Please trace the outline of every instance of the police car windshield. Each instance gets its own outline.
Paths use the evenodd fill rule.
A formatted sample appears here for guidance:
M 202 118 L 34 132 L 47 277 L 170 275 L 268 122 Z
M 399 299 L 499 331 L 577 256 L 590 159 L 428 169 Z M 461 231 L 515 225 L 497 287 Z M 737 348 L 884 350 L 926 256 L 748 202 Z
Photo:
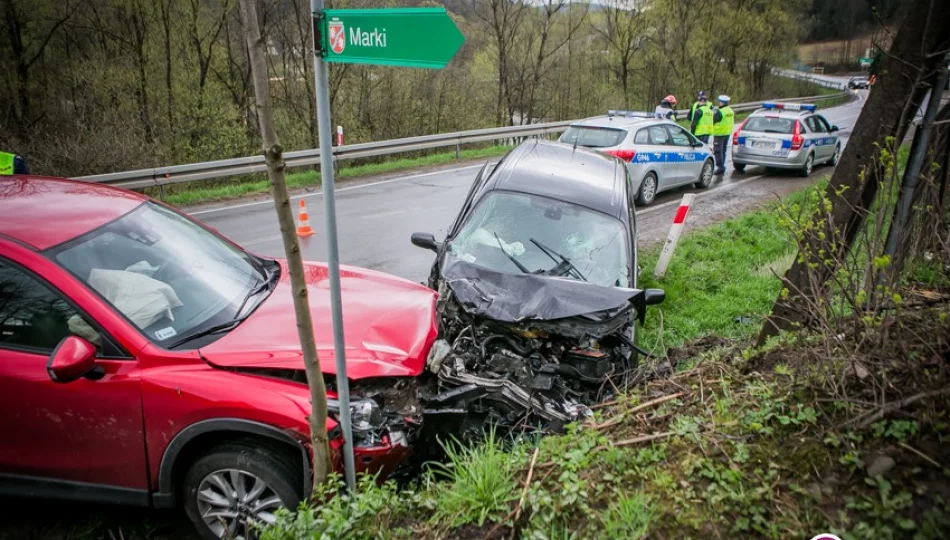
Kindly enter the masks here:
M 581 279 L 604 286 L 629 286 L 627 236 L 621 222 L 609 216 L 570 203 L 533 195 L 507 192 L 492 192 L 483 199 L 449 245 L 450 251 L 459 259 L 490 270 L 507 273 L 549 273 L 558 263 L 554 258 L 565 256 L 578 272 L 561 274 L 564 278 Z
M 747 131 L 784 134 L 792 134 L 796 120 L 795 119 L 762 116 L 750 117 L 742 130 Z
M 608 147 L 617 146 L 623 141 L 627 134 L 626 130 L 611 128 L 607 128 L 584 126 L 570 126 L 560 138 L 560 142 L 575 145 L 593 148 Z

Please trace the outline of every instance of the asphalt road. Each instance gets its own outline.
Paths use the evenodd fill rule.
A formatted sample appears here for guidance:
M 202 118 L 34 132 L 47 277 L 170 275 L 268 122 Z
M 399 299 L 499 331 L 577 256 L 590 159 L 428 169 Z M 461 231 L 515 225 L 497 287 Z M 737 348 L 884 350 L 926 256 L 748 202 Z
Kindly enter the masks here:
M 416 281 L 425 280 L 433 260 L 433 254 L 411 245 L 409 240 L 412 232 L 431 232 L 440 240 L 459 210 L 465 196 L 481 165 L 468 165 L 423 173 L 337 185 L 337 213 L 341 262 L 390 273 Z M 808 183 L 810 179 L 798 178 L 794 172 L 770 172 L 758 167 L 748 167 L 744 173 L 734 172 L 729 163 L 725 176 L 718 177 L 708 190 L 693 190 L 698 194 L 686 226 L 693 228 L 704 226 L 742 212 L 772 198 L 779 197 Z M 249 250 L 265 256 L 282 257 L 283 251 L 276 216 L 270 199 L 189 210 L 192 214 Z M 660 194 L 654 205 L 637 211 L 641 247 L 664 240 L 680 198 L 687 190 L 679 189 Z M 315 192 L 294 196 L 305 199 L 316 235 L 301 240 L 304 258 L 310 260 L 326 260 L 326 248 L 322 194 Z M 863 90 L 854 102 L 821 111 L 828 120 L 842 129 L 841 134 L 846 140 L 862 108 L 866 94 Z M 828 167 L 816 167 L 813 179 L 829 173 Z

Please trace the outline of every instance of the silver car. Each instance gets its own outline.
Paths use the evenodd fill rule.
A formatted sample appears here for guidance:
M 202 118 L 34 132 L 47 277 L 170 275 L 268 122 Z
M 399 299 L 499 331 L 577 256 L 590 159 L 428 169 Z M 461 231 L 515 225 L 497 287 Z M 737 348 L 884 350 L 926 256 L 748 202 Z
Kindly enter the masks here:
M 657 193 L 681 186 L 694 185 L 700 188 L 707 188 L 711 184 L 715 165 L 712 149 L 674 122 L 655 118 L 654 114 L 625 111 L 611 111 L 608 115 L 584 119 L 573 124 L 560 136 L 560 142 L 594 149 L 615 156 L 624 161 L 630 173 L 632 192 L 636 193 L 636 203 L 645 207 L 653 203 Z
M 837 134 L 839 127 L 830 124 L 822 115 L 816 113 L 817 106 L 801 104 L 765 103 L 762 108 L 751 114 L 733 134 L 733 163 L 736 170 L 742 172 L 747 165 L 753 165 L 796 170 L 804 177 L 810 175 L 815 165 L 823 164 L 836 165 L 841 155 L 841 142 Z

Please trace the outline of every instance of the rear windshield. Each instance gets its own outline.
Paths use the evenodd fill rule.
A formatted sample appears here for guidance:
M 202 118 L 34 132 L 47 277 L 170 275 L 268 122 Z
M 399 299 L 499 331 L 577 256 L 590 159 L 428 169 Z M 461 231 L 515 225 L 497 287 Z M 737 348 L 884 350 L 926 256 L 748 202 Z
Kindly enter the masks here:
M 796 120 L 794 119 L 774 117 L 757 116 L 755 117 L 750 117 L 742 130 L 747 131 L 784 134 L 792 134 Z
M 621 143 L 627 135 L 627 131 L 621 129 L 579 126 L 570 126 L 561 137 L 560 141 L 569 144 L 594 148 L 615 146 Z

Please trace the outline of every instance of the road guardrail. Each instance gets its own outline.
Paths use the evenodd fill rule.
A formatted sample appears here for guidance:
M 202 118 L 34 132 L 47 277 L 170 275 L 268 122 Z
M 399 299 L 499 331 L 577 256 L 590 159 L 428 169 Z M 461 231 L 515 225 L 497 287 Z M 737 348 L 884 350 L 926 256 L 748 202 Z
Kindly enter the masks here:
M 562 133 L 573 121 L 564 121 L 471 130 L 387 140 L 358 144 L 338 146 L 333 149 L 333 159 L 339 161 L 455 146 L 457 153 L 462 145 L 475 143 L 548 136 Z M 266 166 L 263 154 L 245 157 L 190 164 L 177 165 L 78 177 L 73 179 L 117 186 L 128 189 L 140 189 L 180 183 L 200 181 L 265 172 Z M 319 149 L 284 152 L 286 168 L 294 168 L 319 165 L 321 158 Z M 780 101 L 787 102 L 802 102 L 841 97 L 849 95 L 846 90 L 836 94 L 785 99 Z M 733 109 L 737 112 L 751 111 L 760 108 L 764 101 L 734 104 Z M 811 81 L 823 85 L 836 84 L 816 79 Z M 677 111 L 678 115 L 685 116 L 688 110 Z

